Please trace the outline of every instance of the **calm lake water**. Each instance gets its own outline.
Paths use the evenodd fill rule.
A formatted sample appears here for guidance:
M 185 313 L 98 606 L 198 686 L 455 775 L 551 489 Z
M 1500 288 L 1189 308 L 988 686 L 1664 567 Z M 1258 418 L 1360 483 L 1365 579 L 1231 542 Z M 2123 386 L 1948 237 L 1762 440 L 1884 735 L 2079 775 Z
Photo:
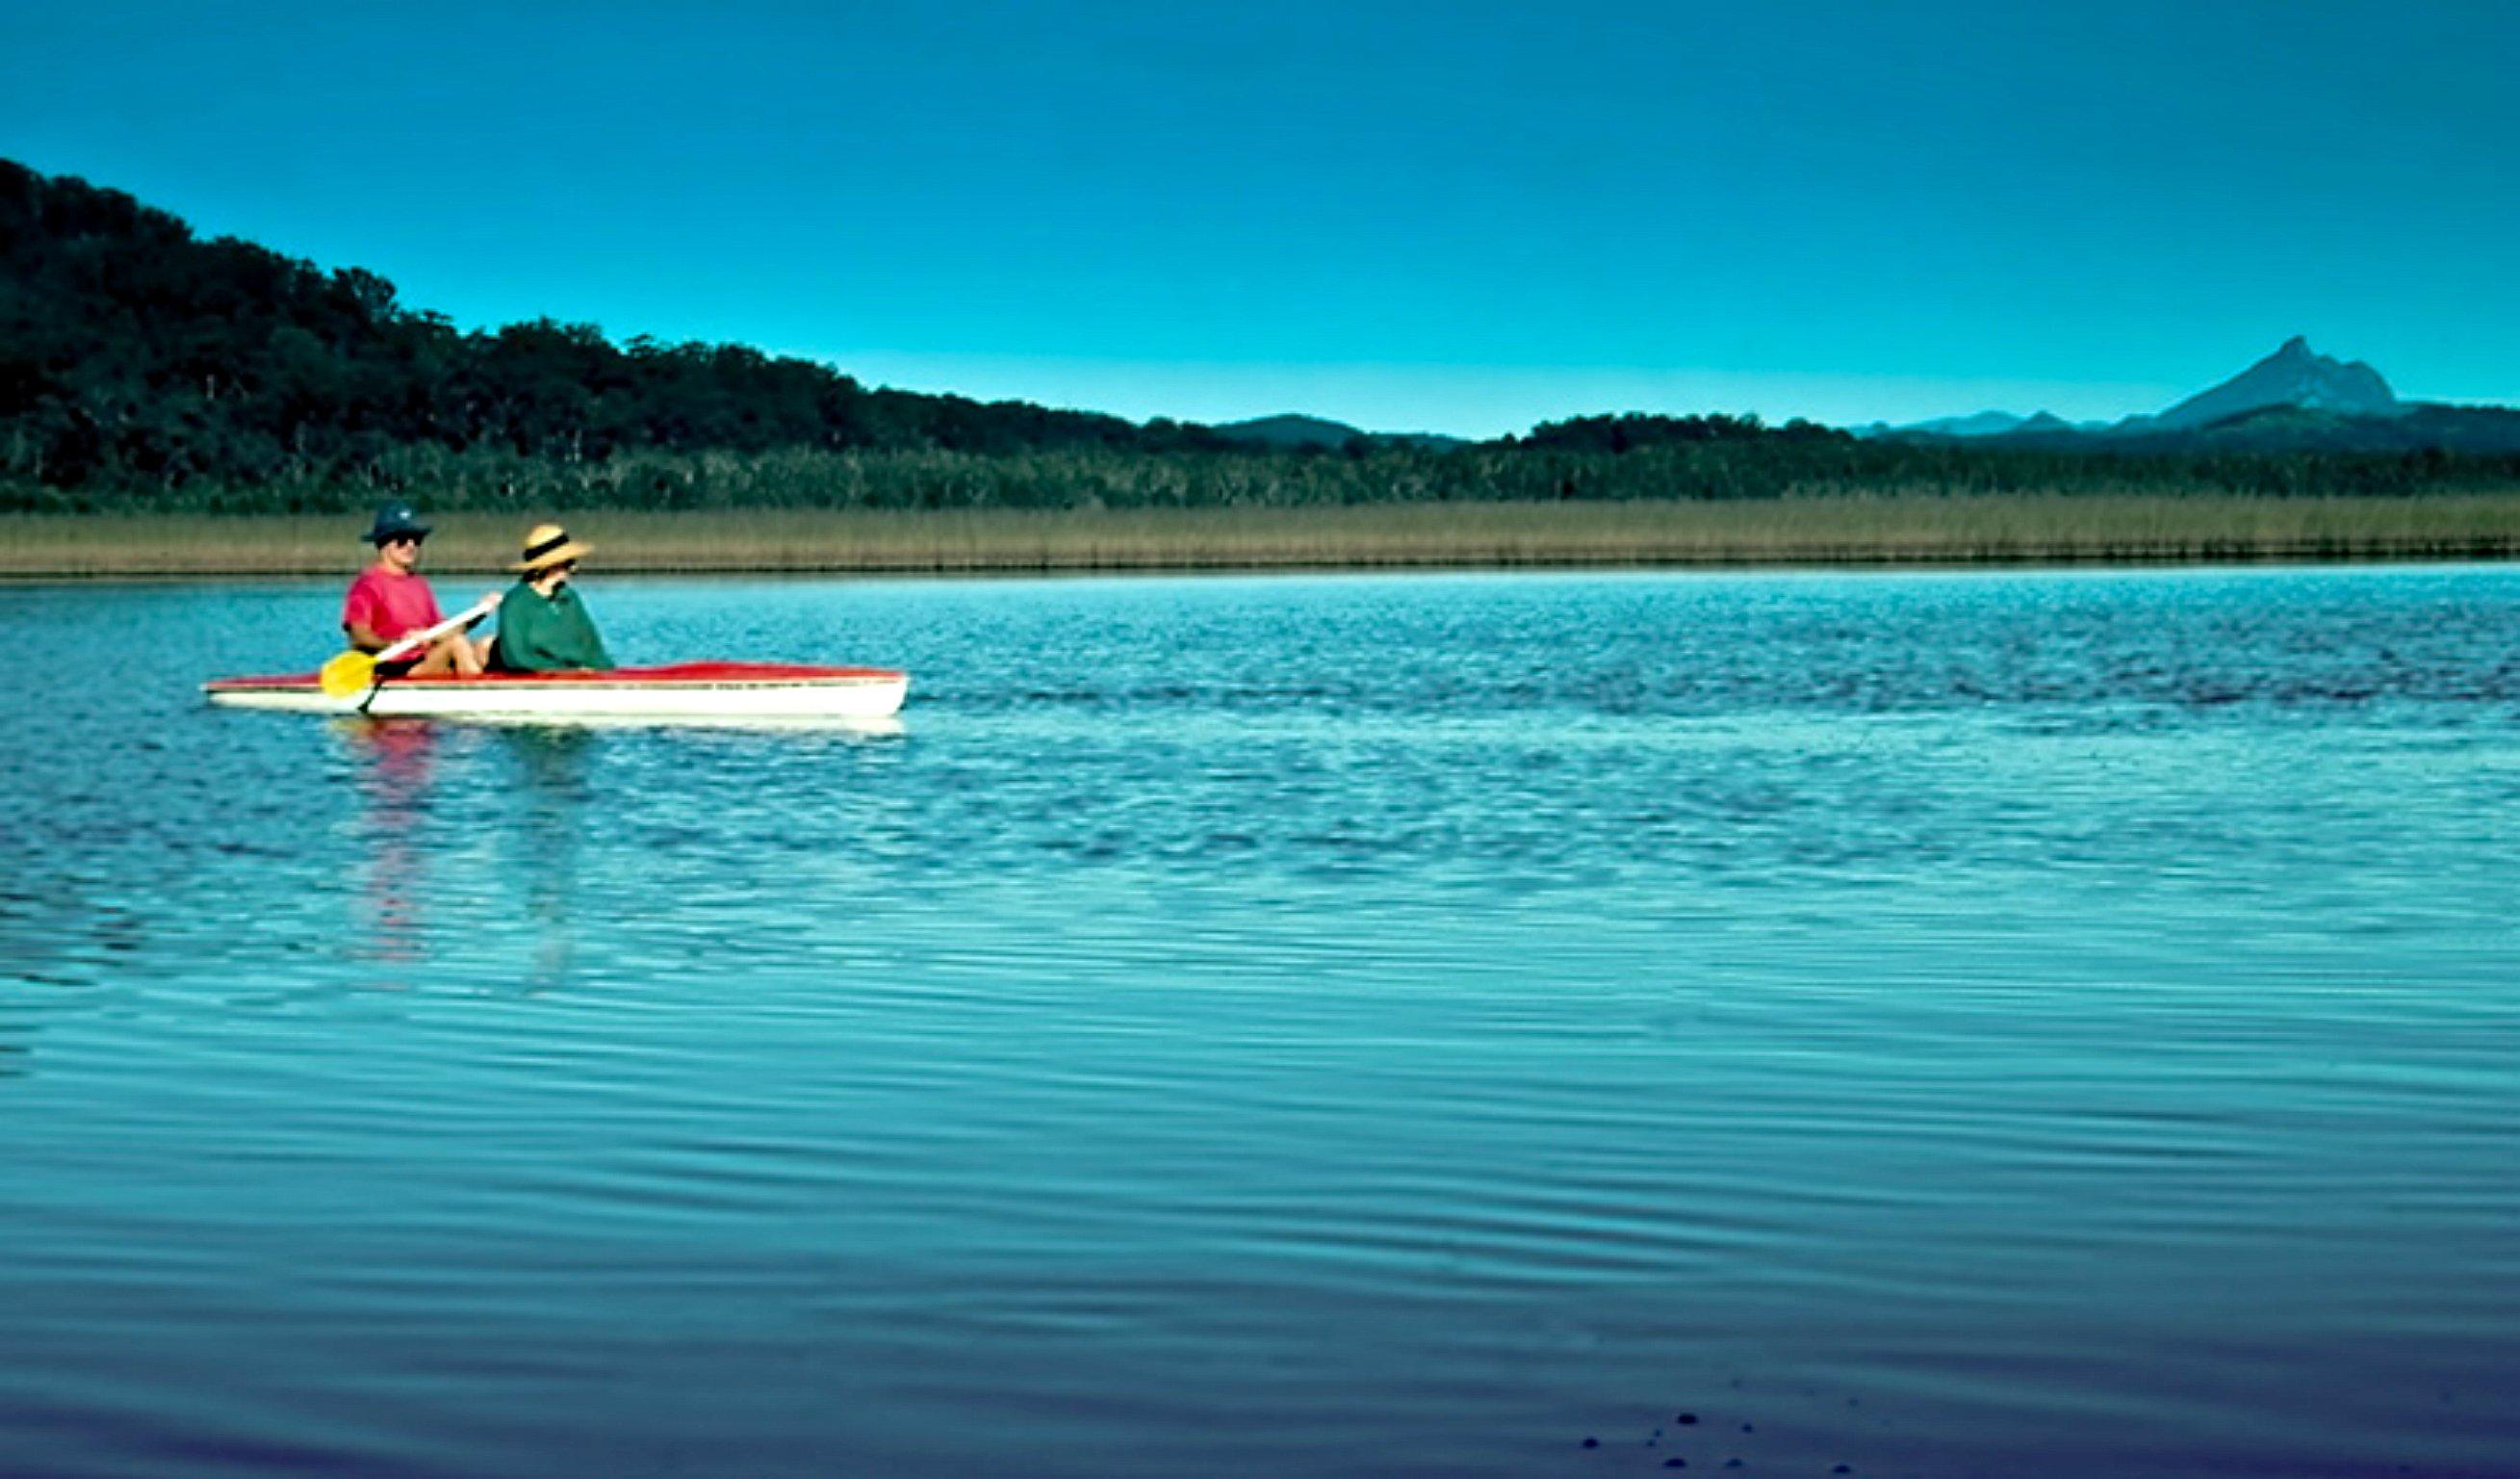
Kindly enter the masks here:
M 0 587 L 0 1453 L 7 1475 L 1631 1475 L 1688 1469 L 1819 1475 L 2484 1475 L 2520 1467 L 2520 569 L 2125 574 L 1470 576 L 920 582 L 589 581 L 588 598 L 625 662 L 723 656 L 900 665 L 915 676 L 899 733 L 368 726 L 203 708 L 202 677 L 310 668 L 333 650 L 334 585 Z

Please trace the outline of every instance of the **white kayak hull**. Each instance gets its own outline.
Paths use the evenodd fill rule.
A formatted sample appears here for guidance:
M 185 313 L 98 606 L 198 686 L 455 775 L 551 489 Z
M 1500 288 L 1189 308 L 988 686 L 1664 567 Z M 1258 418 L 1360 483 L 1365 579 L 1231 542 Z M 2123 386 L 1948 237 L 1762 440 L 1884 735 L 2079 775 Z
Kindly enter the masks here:
M 202 686 L 208 702 L 226 707 L 342 716 L 437 718 L 519 722 L 727 722 L 884 719 L 896 714 L 906 697 L 908 674 L 891 670 L 763 664 L 708 663 L 588 673 L 486 674 L 476 677 L 393 678 L 343 698 L 325 694 L 314 673 L 212 680 Z

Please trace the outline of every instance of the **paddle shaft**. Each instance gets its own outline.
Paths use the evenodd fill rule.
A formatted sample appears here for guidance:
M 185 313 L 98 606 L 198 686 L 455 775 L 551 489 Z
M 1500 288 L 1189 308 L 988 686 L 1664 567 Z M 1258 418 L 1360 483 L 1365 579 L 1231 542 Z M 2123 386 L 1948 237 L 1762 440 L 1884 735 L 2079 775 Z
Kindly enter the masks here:
M 488 597 L 463 612 L 420 632 L 405 636 L 375 654 L 375 661 L 382 664 L 394 661 L 414 651 L 424 649 L 438 638 L 488 615 L 498 604 L 497 597 Z

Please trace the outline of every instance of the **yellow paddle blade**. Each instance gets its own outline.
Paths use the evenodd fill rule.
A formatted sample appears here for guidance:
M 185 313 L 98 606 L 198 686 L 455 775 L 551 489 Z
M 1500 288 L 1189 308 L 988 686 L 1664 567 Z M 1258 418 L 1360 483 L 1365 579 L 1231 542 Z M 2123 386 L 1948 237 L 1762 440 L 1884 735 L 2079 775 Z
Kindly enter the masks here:
M 338 699 L 353 696 L 368 688 L 373 683 L 376 659 L 371 654 L 349 649 L 340 653 L 324 664 L 318 674 L 319 685 L 326 696 Z

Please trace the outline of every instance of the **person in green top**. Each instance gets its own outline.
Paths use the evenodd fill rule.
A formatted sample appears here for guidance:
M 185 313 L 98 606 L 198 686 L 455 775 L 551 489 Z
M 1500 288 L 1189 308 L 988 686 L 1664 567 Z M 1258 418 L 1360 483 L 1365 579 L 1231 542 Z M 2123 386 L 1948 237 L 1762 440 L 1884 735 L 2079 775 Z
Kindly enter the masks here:
M 520 573 L 518 584 L 500 600 L 498 628 L 489 663 L 494 670 L 528 672 L 575 670 L 607 670 L 614 666 L 583 603 L 569 584 L 577 560 L 592 548 L 571 539 L 560 525 L 545 523 L 526 535 L 522 558 L 514 568 Z

